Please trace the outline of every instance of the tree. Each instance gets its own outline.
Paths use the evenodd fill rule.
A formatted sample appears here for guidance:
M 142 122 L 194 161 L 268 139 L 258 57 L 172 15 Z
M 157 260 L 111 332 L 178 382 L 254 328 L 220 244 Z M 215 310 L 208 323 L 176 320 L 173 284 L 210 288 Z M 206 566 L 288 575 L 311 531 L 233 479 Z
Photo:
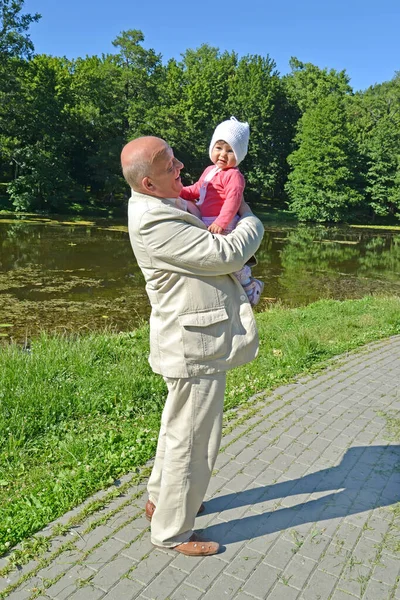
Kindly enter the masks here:
M 18 142 L 17 139 L 16 122 L 20 113 L 24 109 L 21 105 L 20 88 L 20 78 L 26 66 L 26 60 L 32 56 L 34 49 L 33 45 L 27 32 L 31 23 L 40 20 L 40 14 L 20 14 L 25 0 L 0 0 L 0 182 L 8 182 L 13 176 L 13 164 L 11 160 L 12 152 Z
M 246 194 L 260 202 L 266 199 L 282 197 L 284 185 L 287 176 L 288 168 L 286 158 L 290 150 L 297 116 L 289 102 L 273 60 L 267 56 L 247 55 L 240 60 L 234 73 L 229 81 L 228 115 L 232 114 L 243 120 L 247 120 L 250 125 L 250 135 L 249 152 L 243 163 L 247 181 Z
M 374 86 L 362 93 L 357 94 L 351 104 L 350 114 L 354 136 L 358 143 L 360 152 L 364 161 L 363 166 L 365 181 L 365 194 L 366 204 L 375 216 L 400 215 L 400 75 L 399 73 L 389 82 Z
M 113 54 L 101 58 L 94 56 L 75 60 L 73 64 L 73 72 L 71 87 L 73 97 L 72 105 L 69 109 L 71 117 L 70 124 L 70 133 L 74 140 L 72 160 L 74 178 L 92 199 L 98 200 L 109 207 L 121 203 L 119 199 L 127 189 L 120 172 L 119 155 L 127 136 L 127 102 L 123 92 L 124 84 L 122 69 L 116 62 Z
M 226 107 L 229 94 L 229 82 L 235 71 L 237 59 L 236 54 L 225 52 L 221 54 L 217 48 L 205 44 L 195 50 L 187 50 L 180 61 L 170 60 L 160 74 L 157 84 L 157 93 L 153 106 L 149 105 L 139 130 L 140 134 L 150 134 L 162 136 L 172 145 L 176 154 L 185 164 L 184 177 L 189 184 L 197 179 L 209 161 L 208 152 L 209 144 L 213 130 L 219 121 L 229 117 Z
M 14 178 L 7 188 L 16 210 L 62 210 L 74 198 L 80 198 L 80 191 L 71 174 L 71 158 L 74 148 L 74 141 L 71 135 L 71 122 L 68 107 L 74 103 L 71 91 L 71 63 L 66 59 L 37 54 L 25 66 L 19 77 L 19 94 L 20 112 L 15 118 L 16 139 L 10 153 L 10 158 L 16 166 Z
M 20 58 L 29 58 L 33 55 L 34 47 L 27 32 L 31 24 L 38 21 L 41 17 L 40 13 L 30 14 L 20 14 L 24 4 L 24 0 L 0 0 L 0 61 L 2 62 L 8 59 L 17 57 Z
M 323 99 L 313 108 L 303 114 L 296 138 L 298 148 L 289 156 L 288 161 L 292 168 L 286 188 L 289 196 L 291 209 L 296 213 L 300 220 L 327 221 L 339 221 L 348 216 L 351 209 L 361 202 L 362 198 L 359 189 L 355 167 L 357 163 L 357 147 L 350 134 L 344 100 L 335 93 Z
M 119 49 L 119 53 L 112 56 L 115 63 L 120 69 L 121 78 L 120 83 L 120 88 L 126 104 L 126 114 L 124 126 L 127 136 L 134 137 L 140 134 L 141 128 L 148 108 L 155 103 L 157 95 L 157 86 L 162 68 L 160 54 L 156 54 L 153 49 L 146 50 L 142 45 L 144 41 L 143 33 L 139 30 L 124 31 L 112 42 L 115 47 Z
M 344 70 L 339 72 L 333 69 L 329 70 L 325 69 L 321 69 L 311 63 L 303 63 L 293 56 L 290 60 L 290 65 L 292 72 L 284 78 L 284 80 L 288 94 L 298 105 L 301 114 L 314 107 L 323 99 L 334 94 L 341 96 L 352 94 L 352 89 L 349 84 L 349 78 Z

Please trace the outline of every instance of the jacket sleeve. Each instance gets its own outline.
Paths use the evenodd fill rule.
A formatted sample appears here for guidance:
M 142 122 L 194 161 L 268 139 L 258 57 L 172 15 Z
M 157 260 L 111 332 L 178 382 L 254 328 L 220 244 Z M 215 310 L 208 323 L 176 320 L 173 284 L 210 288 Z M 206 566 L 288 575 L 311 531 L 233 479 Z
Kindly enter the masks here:
M 246 262 L 257 250 L 263 237 L 264 228 L 260 220 L 253 215 L 243 218 L 238 224 L 234 231 L 226 236 L 213 234 L 206 229 L 199 219 L 188 213 L 180 213 L 178 217 L 171 209 L 162 208 L 147 210 L 142 216 L 139 229 L 144 249 L 153 268 L 193 275 L 214 276 L 229 274 L 241 269 Z
M 226 174 L 225 199 L 219 214 L 214 223 L 225 229 L 237 214 L 239 208 L 241 203 L 245 186 L 245 180 L 242 174 L 236 169 L 231 169 Z

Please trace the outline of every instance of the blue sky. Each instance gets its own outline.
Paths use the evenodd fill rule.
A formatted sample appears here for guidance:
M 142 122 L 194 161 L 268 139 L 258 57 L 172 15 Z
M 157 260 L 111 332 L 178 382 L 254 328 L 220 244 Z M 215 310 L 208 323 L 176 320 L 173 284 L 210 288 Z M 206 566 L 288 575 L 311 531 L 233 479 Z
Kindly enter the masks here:
M 24 12 L 38 12 L 42 14 L 41 22 L 31 25 L 30 35 L 37 52 L 72 58 L 82 56 L 106 53 L 114 51 L 111 41 L 123 30 L 140 29 L 145 37 L 144 46 L 162 54 L 164 62 L 172 57 L 177 58 L 189 48 L 196 48 L 205 42 L 224 50 L 234 50 L 240 56 L 251 54 L 269 55 L 276 63 L 280 74 L 288 73 L 290 56 L 295 56 L 302 61 L 347 72 L 354 90 L 364 89 L 374 84 L 391 79 L 400 67 L 400 0 L 276 0 L 272 2 L 268 0 L 228 0 L 216 2 L 205 0 L 181 2 L 154 0 L 25 0 Z

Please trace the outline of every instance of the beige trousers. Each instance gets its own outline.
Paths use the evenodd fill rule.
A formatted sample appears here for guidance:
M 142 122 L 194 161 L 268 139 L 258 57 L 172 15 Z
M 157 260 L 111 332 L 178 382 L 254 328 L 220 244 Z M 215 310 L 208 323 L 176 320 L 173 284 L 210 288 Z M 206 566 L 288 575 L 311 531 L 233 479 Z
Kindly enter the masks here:
M 196 514 L 204 498 L 211 476 L 221 441 L 222 419 L 224 396 L 226 381 L 226 372 L 211 375 L 180 379 L 164 378 L 168 388 L 168 395 L 162 415 L 155 462 L 148 484 L 149 499 L 156 505 L 151 524 L 151 541 L 155 546 L 173 547 L 188 540 L 192 534 Z

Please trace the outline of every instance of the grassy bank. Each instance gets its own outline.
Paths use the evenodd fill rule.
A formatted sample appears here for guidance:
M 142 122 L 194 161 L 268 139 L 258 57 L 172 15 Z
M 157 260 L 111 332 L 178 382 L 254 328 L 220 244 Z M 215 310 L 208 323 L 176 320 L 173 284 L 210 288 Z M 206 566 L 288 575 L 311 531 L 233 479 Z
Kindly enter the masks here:
M 153 375 L 147 363 L 148 345 L 148 331 L 146 327 L 130 333 L 112 334 L 108 333 L 66 338 L 43 335 L 32 343 L 31 351 L 27 352 L 16 346 L 2 347 L 0 355 L 0 554 L 85 499 L 96 490 L 109 484 L 118 476 L 143 464 L 154 454 L 159 420 L 166 389 L 161 378 Z M 352 301 L 320 301 L 304 308 L 286 309 L 277 307 L 257 315 L 261 341 L 260 353 L 257 361 L 229 373 L 226 400 L 227 411 L 244 403 L 255 393 L 267 389 L 272 389 L 298 375 L 318 368 L 329 358 L 374 340 L 400 333 L 400 298 L 366 298 Z

